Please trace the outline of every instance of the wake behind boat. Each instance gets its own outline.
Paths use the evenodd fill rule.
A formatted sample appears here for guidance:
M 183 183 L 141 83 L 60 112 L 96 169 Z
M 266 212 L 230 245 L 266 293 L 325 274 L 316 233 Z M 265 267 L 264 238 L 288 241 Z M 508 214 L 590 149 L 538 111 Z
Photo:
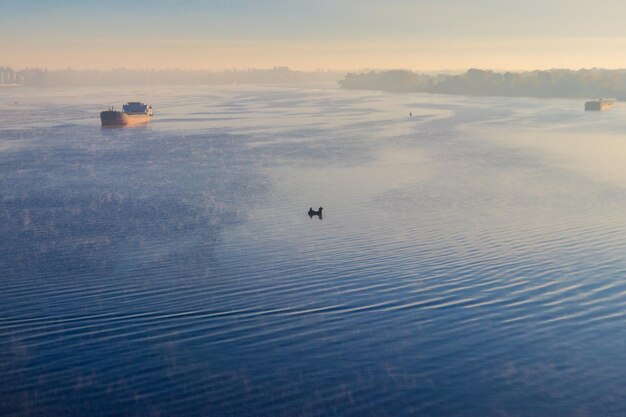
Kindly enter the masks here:
M 101 112 L 100 114 L 102 126 L 119 126 L 149 122 L 153 115 L 152 106 L 139 102 L 130 102 L 122 106 L 123 107 L 122 111 L 117 111 L 112 108 L 106 111 Z

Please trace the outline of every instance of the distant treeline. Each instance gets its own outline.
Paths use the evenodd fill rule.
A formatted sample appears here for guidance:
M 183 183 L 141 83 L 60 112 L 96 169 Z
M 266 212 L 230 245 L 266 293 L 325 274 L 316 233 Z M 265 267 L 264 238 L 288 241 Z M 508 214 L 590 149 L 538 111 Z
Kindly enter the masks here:
M 480 96 L 517 96 L 558 98 L 584 98 L 607 97 L 626 100 L 626 69 L 613 70 L 599 69 L 568 70 L 562 69 L 522 72 L 496 72 L 488 70 L 471 69 L 464 73 L 456 75 L 430 75 L 401 70 L 347 74 L 339 83 L 341 87 L 349 89 L 362 89 L 392 92 L 418 92 Z
M 308 72 L 291 70 L 286 67 L 276 67 L 272 69 L 235 70 L 220 72 L 214 72 L 199 70 L 131 70 L 127 69 L 101 70 L 81 70 L 65 69 L 61 70 L 31 69 L 16 71 L 18 80 L 22 85 L 31 86 L 78 86 L 101 85 L 152 85 L 215 84 L 286 83 L 335 82 L 342 77 L 343 73 L 324 71 L 316 71 Z

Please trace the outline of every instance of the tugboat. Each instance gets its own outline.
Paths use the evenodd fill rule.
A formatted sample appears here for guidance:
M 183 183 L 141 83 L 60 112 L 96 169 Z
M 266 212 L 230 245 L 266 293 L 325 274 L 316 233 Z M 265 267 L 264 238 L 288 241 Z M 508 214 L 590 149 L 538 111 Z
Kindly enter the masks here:
M 123 107 L 122 111 L 117 111 L 112 108 L 106 111 L 101 112 L 100 115 L 102 126 L 121 126 L 149 122 L 153 115 L 152 106 L 139 102 L 130 102 L 122 106 Z

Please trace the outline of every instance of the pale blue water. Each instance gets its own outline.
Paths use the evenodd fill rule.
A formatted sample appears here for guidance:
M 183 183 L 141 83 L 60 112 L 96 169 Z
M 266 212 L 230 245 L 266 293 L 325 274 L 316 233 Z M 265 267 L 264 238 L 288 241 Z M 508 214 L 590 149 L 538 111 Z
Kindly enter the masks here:
M 7 416 L 622 416 L 626 415 L 626 171 L 612 159 L 626 149 L 626 110 L 585 115 L 578 101 L 398 95 L 341 91 L 331 86 L 302 88 L 234 87 L 39 90 L 0 89 L 0 415 Z M 98 111 L 133 99 L 151 102 L 156 119 L 144 128 L 100 129 Z M 324 219 L 308 218 L 306 211 L 323 205 Z

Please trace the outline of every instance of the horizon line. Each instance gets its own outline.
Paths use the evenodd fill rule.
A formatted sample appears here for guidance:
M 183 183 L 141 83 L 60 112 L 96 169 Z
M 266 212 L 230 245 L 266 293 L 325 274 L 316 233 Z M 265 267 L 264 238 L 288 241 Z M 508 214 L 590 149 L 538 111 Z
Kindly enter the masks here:
M 191 72 L 224 73 L 233 72 L 274 71 L 285 70 L 293 72 L 313 73 L 336 72 L 342 72 L 347 73 L 369 71 L 408 71 L 416 73 L 459 73 L 466 72 L 470 70 L 476 70 L 498 72 L 517 72 L 554 71 L 563 70 L 572 71 L 595 70 L 617 71 L 626 70 L 626 67 L 579 67 L 575 68 L 569 67 L 554 67 L 544 68 L 522 69 L 491 68 L 471 66 L 459 68 L 444 68 L 433 70 L 414 69 L 405 67 L 366 67 L 350 69 L 329 68 L 307 69 L 292 68 L 289 66 L 276 65 L 271 67 L 246 67 L 248 68 L 237 67 L 220 69 L 200 68 L 162 67 L 157 68 L 153 67 L 134 68 L 122 67 L 99 68 L 89 67 L 82 68 L 72 67 L 44 67 L 38 66 L 14 67 L 11 65 L 0 65 L 0 69 L 7 69 L 18 72 L 32 70 L 55 71 L 99 71 L 103 72 L 124 71 L 146 71 L 163 72 L 168 71 Z

